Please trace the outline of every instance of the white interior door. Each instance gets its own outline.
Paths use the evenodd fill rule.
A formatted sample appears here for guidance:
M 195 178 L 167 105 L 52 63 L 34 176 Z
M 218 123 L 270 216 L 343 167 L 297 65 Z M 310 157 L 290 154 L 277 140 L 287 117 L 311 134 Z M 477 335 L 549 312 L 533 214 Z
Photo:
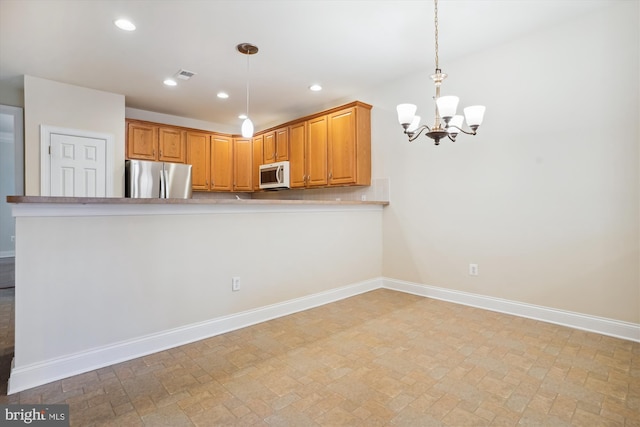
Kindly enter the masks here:
M 42 168 L 41 195 L 76 197 L 106 197 L 112 195 L 112 169 L 110 159 L 110 147 L 112 143 L 112 136 L 67 129 L 51 128 L 43 126 L 41 132 Z
M 51 196 L 100 197 L 105 197 L 106 193 L 106 166 L 105 162 L 106 152 L 106 140 L 58 134 L 51 134 Z

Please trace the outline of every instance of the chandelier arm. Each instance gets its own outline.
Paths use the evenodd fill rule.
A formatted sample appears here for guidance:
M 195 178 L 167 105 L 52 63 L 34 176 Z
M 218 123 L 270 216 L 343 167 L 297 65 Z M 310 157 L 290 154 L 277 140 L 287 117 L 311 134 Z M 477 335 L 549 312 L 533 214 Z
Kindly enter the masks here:
M 411 132 L 407 132 L 406 129 L 404 133 L 409 137 L 409 142 L 412 142 L 420 136 L 425 129 L 429 131 L 432 130 L 426 125 L 422 125 L 415 130 Z
M 454 125 L 449 125 L 445 128 L 448 129 L 449 129 L 453 128 L 465 134 L 470 135 L 475 135 L 477 134 L 476 131 L 472 130 L 471 132 L 465 130 Z

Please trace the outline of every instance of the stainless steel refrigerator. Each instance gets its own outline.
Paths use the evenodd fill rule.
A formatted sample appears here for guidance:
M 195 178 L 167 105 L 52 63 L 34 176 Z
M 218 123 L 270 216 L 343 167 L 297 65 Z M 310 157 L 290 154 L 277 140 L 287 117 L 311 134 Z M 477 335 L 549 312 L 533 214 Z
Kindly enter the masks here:
M 125 166 L 125 197 L 138 198 L 191 198 L 192 194 L 192 165 L 172 163 L 137 160 L 127 160 Z

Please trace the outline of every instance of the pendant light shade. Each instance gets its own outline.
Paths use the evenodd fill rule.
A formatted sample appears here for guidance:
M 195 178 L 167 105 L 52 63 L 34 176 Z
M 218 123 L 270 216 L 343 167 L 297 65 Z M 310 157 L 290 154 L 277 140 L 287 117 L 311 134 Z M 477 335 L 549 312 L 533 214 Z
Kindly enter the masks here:
M 250 118 L 247 118 L 243 121 L 241 129 L 241 133 L 244 138 L 249 138 L 253 137 L 254 129 L 253 123 L 252 122 Z
M 254 126 L 249 116 L 249 56 L 258 53 L 258 47 L 252 44 L 248 43 L 242 43 L 236 46 L 236 48 L 239 52 L 247 56 L 247 71 L 246 94 L 246 118 L 243 122 L 241 128 L 241 133 L 244 138 L 249 138 L 253 137 L 254 130 Z

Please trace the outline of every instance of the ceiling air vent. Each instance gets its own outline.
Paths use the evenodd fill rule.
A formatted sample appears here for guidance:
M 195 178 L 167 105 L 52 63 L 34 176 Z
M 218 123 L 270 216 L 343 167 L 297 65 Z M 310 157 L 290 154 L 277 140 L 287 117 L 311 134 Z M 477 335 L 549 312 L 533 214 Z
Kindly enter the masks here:
M 189 70 L 180 69 L 176 75 L 177 78 L 184 80 L 188 80 L 196 74 L 195 72 L 187 71 Z

